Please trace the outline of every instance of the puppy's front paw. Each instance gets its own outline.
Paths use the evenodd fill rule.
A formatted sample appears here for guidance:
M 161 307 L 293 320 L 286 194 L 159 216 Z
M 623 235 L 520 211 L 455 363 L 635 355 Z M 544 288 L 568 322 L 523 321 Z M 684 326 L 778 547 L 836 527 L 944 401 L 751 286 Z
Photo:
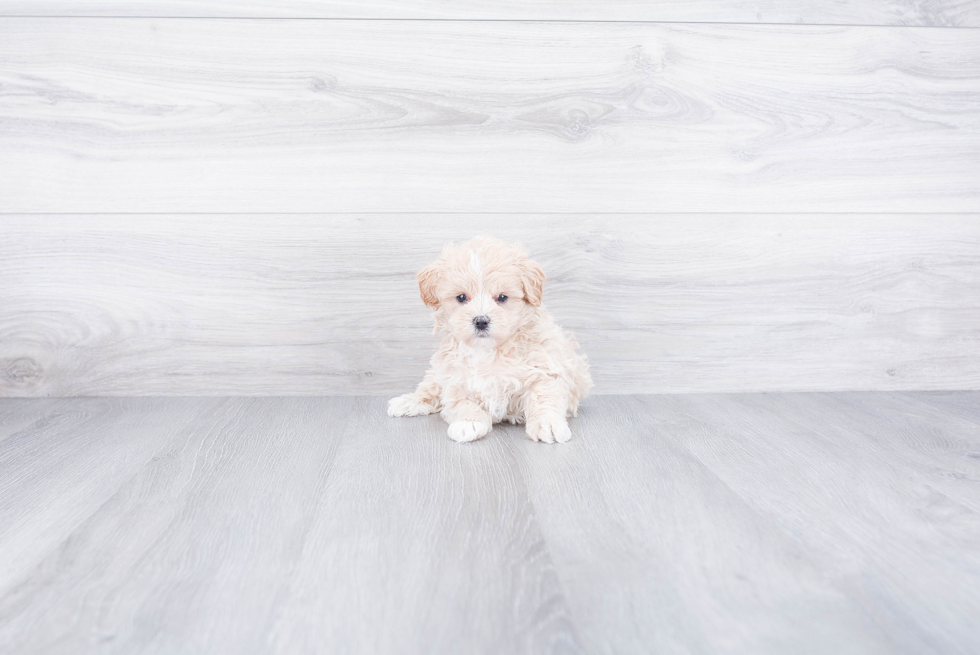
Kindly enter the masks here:
M 533 440 L 548 443 L 566 443 L 571 437 L 571 432 L 566 419 L 557 415 L 553 416 L 549 415 L 527 421 L 527 435 Z
M 426 402 L 420 402 L 415 393 L 409 393 L 389 400 L 387 412 L 389 416 L 396 417 L 429 415 L 436 410 Z
M 486 435 L 491 430 L 491 425 L 484 422 L 459 420 L 451 423 L 448 429 L 448 434 L 451 439 L 457 442 L 468 442 L 476 440 Z

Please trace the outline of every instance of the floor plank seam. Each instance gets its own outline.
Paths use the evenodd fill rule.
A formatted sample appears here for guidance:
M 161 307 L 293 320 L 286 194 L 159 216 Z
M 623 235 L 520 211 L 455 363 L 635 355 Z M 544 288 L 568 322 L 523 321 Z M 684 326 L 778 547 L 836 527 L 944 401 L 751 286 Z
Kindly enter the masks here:
M 552 546 L 543 530 L 534 498 L 529 489 L 528 482 L 522 469 L 519 464 L 513 437 L 506 440 L 504 449 L 508 454 L 512 468 L 517 474 L 523 487 L 523 492 L 533 520 L 541 537 L 548 563 L 556 584 L 561 594 L 562 608 L 570 623 L 569 627 L 576 646 L 586 653 L 582 638 L 577 628 L 581 624 L 573 609 L 568 592 L 559 572 L 552 550 Z M 523 426 L 502 426 L 510 428 L 506 432 L 520 432 L 518 438 L 524 437 Z M 491 430 L 490 437 L 502 438 L 503 429 L 495 434 Z

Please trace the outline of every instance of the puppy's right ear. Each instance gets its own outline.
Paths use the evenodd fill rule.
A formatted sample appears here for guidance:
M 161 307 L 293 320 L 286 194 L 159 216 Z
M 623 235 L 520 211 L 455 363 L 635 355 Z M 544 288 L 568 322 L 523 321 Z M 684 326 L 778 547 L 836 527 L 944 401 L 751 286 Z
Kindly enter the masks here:
M 528 259 L 523 262 L 522 267 L 522 284 L 524 289 L 525 301 L 532 306 L 538 307 L 542 304 L 543 287 L 545 280 L 545 274 L 541 266 L 537 263 Z
M 438 262 L 421 269 L 417 276 L 421 297 L 426 306 L 434 309 L 439 307 L 439 300 L 435 290 L 438 283 L 440 274 L 440 267 Z

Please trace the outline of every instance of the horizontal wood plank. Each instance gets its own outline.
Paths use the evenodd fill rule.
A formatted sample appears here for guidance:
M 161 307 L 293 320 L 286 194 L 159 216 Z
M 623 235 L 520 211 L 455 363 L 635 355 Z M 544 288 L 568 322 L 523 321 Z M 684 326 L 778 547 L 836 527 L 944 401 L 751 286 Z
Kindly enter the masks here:
M 1 0 L 0 16 L 87 16 L 309 18 L 375 19 L 617 21 L 720 22 L 811 24 L 949 26 L 980 26 L 980 4 L 975 0 L 909 2 L 901 0 L 865 0 L 861 2 L 801 0 L 774 2 L 763 0 L 733 2 L 728 0 L 605 0 L 598 2 L 591 0 L 521 0 L 453 2 L 449 0 L 416 0 L 396 2 L 392 0 L 332 0 L 321 2 L 310 0 L 209 0 L 201 2 L 181 0 Z
M 947 212 L 980 211 L 980 39 L 972 30 L 617 23 L 547 23 L 378 21 L 79 19 L 4 19 L 0 29 L 0 213 L 79 212 Z
M 444 242 L 487 233 L 524 244 L 548 272 L 545 302 L 558 322 L 575 333 L 591 359 L 598 393 L 876 389 L 980 389 L 980 217 L 973 215 L 794 215 L 790 216 L 690 215 L 488 215 L 316 215 L 0 216 L 0 396 L 173 394 L 390 394 L 414 387 L 435 345 L 429 313 L 419 299 L 414 273 L 435 258 Z

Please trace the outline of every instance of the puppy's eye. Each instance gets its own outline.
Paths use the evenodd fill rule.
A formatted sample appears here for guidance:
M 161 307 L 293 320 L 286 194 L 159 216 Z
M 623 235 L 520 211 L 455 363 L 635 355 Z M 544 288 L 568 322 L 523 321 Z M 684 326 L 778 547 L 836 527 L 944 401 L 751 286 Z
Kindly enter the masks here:
M 465 303 L 468 299 L 466 295 L 467 294 L 461 294 L 456 297 L 456 300 L 460 303 Z
M 504 303 L 509 298 L 505 294 L 501 294 L 497 296 L 496 301 L 496 302 L 500 303 Z

